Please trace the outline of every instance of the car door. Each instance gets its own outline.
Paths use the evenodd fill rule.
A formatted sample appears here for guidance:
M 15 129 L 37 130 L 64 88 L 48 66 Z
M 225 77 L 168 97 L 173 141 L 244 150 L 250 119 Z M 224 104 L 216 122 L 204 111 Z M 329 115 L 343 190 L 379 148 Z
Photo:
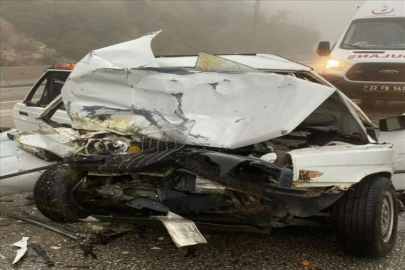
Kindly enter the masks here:
M 15 104 L 13 111 L 14 124 L 17 129 L 24 130 L 34 130 L 39 128 L 36 119 L 42 112 L 47 105 L 59 95 L 64 84 L 70 73 L 68 70 L 53 70 L 51 69 L 46 71 L 30 91 L 27 95 L 23 102 Z M 53 115 L 52 120 L 57 121 L 55 122 L 70 124 L 71 122 L 70 118 L 68 117 L 64 108 L 61 108 Z
M 405 114 L 401 115 L 403 116 L 398 116 L 380 120 L 380 128 L 379 143 L 391 143 L 398 154 L 400 158 L 400 162 L 396 164 L 396 168 L 394 173 L 392 176 L 392 181 L 396 190 L 399 191 L 405 191 Z

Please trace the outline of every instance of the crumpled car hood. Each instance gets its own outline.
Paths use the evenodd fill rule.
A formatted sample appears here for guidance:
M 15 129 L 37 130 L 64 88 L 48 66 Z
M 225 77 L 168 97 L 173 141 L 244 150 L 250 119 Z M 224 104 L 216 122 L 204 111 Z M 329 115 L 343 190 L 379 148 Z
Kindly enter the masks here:
M 365 130 L 353 109 L 346 104 L 338 90 L 290 76 L 261 72 L 251 67 L 239 68 L 240 64 L 234 63 L 239 69 L 214 70 L 207 68 L 160 67 L 151 49 L 151 41 L 159 32 L 155 32 L 137 39 L 91 52 L 78 63 L 62 89 L 63 100 L 72 122 L 72 128 L 96 131 L 109 131 L 123 135 L 147 136 L 154 138 L 212 147 L 235 148 L 242 147 L 288 134 L 301 124 L 326 130 L 335 130 L 344 135 L 356 135 L 367 143 L 367 136 Z

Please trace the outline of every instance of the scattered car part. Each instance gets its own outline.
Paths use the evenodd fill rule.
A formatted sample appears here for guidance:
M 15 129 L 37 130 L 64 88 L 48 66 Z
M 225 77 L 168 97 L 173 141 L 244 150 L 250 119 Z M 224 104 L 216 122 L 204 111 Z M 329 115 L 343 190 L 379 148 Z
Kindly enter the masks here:
M 35 172 L 41 171 L 41 172 L 54 167 L 58 165 L 61 165 L 66 163 L 64 162 L 56 164 L 55 164 L 43 166 L 44 167 L 39 167 L 32 169 L 27 170 L 14 173 L 6 174 L 7 175 L 2 175 L 0 176 L 0 180 L 7 179 L 12 177 L 19 176 L 32 173 Z
M 161 221 L 164 225 L 169 233 L 173 241 L 176 245 L 178 247 L 188 246 L 207 243 L 206 239 L 205 239 L 196 226 L 195 223 L 190 220 L 184 218 L 171 212 L 170 212 L 165 216 L 157 216 L 151 217 L 157 219 Z
M 79 248 L 83 251 L 83 255 L 86 256 L 90 255 L 92 258 L 96 259 L 97 257 L 93 250 L 94 244 L 94 243 L 98 242 L 96 241 L 90 237 L 86 236 L 74 235 L 69 232 L 54 227 L 44 223 L 31 218 L 23 217 L 20 216 L 7 213 L 7 216 L 34 224 L 45 228 L 49 230 L 60 234 L 70 239 L 75 241 L 79 244 Z
M 17 250 L 16 256 L 13 261 L 12 264 L 14 264 L 18 262 L 26 253 L 28 248 L 27 247 L 29 237 L 22 237 L 22 240 L 19 241 L 13 244 L 13 246 L 19 247 L 19 250 Z
M 77 241 L 81 239 L 81 237 L 77 236 L 74 235 L 68 232 L 54 227 L 44 223 L 31 218 L 19 216 L 20 215 L 15 215 L 8 213 L 7 212 L 7 216 L 12 218 L 20 220 L 45 228 L 49 230 L 60 234 L 65 236 L 66 237 L 71 239 Z
M 46 263 L 48 267 L 52 267 L 56 265 L 55 264 L 53 261 L 51 261 L 46 252 L 41 246 L 35 243 L 30 243 L 30 245 L 29 245 L 39 256 L 43 258 L 44 262 Z

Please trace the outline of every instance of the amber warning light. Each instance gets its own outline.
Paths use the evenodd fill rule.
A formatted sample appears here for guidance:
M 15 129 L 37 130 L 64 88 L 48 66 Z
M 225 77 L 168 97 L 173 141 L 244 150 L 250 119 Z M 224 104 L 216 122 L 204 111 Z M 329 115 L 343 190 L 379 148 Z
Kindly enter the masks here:
M 55 64 L 54 64 L 53 68 L 56 69 L 72 70 L 74 69 L 75 65 L 74 63 L 68 63 L 60 62 Z

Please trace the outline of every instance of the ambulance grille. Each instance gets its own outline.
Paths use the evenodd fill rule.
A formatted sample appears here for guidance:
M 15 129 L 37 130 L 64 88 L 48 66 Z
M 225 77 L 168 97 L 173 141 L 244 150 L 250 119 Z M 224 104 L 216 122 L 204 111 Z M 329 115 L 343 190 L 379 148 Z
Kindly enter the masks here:
M 387 82 L 405 82 L 405 64 L 397 63 L 399 64 L 381 63 L 362 63 L 356 64 L 346 73 L 347 78 L 353 81 L 364 81 Z

